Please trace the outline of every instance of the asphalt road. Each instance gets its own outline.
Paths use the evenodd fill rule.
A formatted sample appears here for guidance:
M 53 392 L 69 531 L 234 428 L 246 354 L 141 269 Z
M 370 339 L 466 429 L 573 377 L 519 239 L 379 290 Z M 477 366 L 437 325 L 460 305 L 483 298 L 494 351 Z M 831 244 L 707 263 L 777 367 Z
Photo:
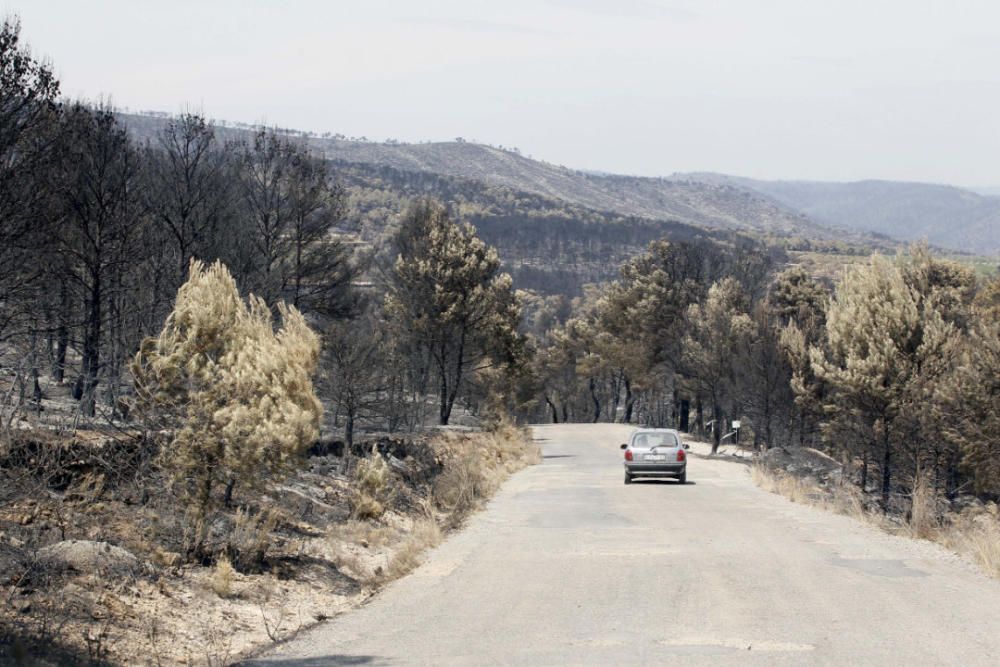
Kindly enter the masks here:
M 691 664 L 700 665 L 1000 665 L 1000 584 L 936 545 L 890 536 L 849 518 L 795 504 L 755 488 L 742 464 L 691 458 L 686 486 L 667 481 L 623 484 L 618 445 L 629 429 L 609 425 L 536 427 L 545 462 L 515 475 L 485 510 L 429 555 L 425 564 L 362 607 L 308 631 L 259 661 L 271 665 Z

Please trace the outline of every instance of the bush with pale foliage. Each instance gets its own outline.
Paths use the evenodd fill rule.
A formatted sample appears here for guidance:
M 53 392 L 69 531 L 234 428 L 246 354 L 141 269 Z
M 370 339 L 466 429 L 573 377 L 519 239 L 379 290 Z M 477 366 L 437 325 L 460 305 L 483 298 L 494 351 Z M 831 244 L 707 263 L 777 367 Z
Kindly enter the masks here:
M 218 487 L 253 489 L 269 478 L 286 474 L 305 449 L 317 438 L 322 408 L 314 392 L 311 378 L 319 356 L 319 339 L 295 308 L 278 303 L 281 327 L 275 330 L 270 308 L 254 295 L 244 302 L 228 269 L 219 262 L 207 267 L 193 260 L 187 281 L 179 290 L 176 303 L 159 336 L 145 340 L 132 365 L 139 408 L 157 430 L 170 435 L 161 452 L 160 462 L 182 486 L 198 517 L 202 520 L 216 501 Z

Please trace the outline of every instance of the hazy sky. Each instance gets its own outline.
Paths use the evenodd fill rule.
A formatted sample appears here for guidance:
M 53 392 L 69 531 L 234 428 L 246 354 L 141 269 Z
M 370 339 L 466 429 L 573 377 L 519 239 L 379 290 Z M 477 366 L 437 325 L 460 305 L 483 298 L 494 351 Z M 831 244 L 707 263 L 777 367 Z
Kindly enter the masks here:
M 52 58 L 66 94 L 90 98 L 109 93 L 118 106 L 176 112 L 189 107 L 219 119 L 251 121 L 379 139 L 444 140 L 459 137 L 520 148 L 525 154 L 572 167 L 642 175 L 665 175 L 677 171 L 710 170 L 757 177 L 845 180 L 876 178 L 1000 186 L 1000 3 L 995 0 L 443 0 L 241 0 L 0 0 L 0 7 L 23 18 L 23 34 L 37 54 Z

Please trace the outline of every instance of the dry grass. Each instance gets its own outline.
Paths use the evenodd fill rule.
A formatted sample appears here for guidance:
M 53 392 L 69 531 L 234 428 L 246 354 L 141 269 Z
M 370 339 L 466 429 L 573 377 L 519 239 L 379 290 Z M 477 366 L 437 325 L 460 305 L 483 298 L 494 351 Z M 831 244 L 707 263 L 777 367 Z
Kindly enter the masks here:
M 996 504 L 992 503 L 981 509 L 968 510 L 956 515 L 944 526 L 938 532 L 935 540 L 960 553 L 967 555 L 992 577 L 1000 578 L 1000 513 Z
M 522 432 L 505 425 L 491 433 L 424 435 L 414 442 L 414 454 L 390 465 L 381 455 L 365 457 L 355 478 L 345 479 L 330 474 L 332 461 L 311 461 L 311 468 L 298 471 L 289 487 L 275 485 L 240 511 L 220 510 L 204 521 L 188 514 L 156 477 L 143 478 L 141 487 L 129 480 L 100 484 L 94 468 L 113 481 L 109 466 L 86 463 L 60 501 L 45 492 L 48 478 L 14 489 L 4 469 L 0 495 L 13 499 L 0 505 L 0 558 L 4 576 L 20 576 L 21 565 L 6 554 L 28 557 L 29 547 L 23 546 L 29 538 L 45 544 L 64 539 L 108 541 L 168 570 L 158 577 L 139 576 L 122 582 L 66 570 L 44 582 L 22 580 L 12 604 L 0 604 L 0 625 L 12 622 L 30 632 L 24 636 L 56 639 L 28 645 L 26 652 L 64 646 L 79 658 L 58 660 L 52 664 L 90 664 L 92 657 L 108 655 L 108 663 L 132 664 L 138 658 L 165 664 L 228 664 L 246 651 L 365 600 L 374 586 L 412 572 L 457 517 L 480 505 L 510 473 L 539 458 L 538 450 Z M 354 511 L 369 520 L 347 519 L 342 508 L 355 496 L 383 507 Z M 321 561 L 333 562 L 346 576 L 316 576 Z M 0 664 L 15 650 L 0 627 Z M 63 448 L 73 454 L 58 460 L 79 465 L 78 450 Z M 147 490 L 152 491 L 148 504 L 139 501 Z M 61 464 L 54 471 L 76 470 Z M 186 555 L 198 544 L 196 558 Z M 441 471 L 449 473 L 435 485 Z M 32 451 L 52 451 L 39 446 Z
M 493 431 L 468 435 L 446 434 L 437 447 L 440 457 L 444 463 L 444 471 L 435 481 L 433 489 L 434 500 L 439 507 L 450 513 L 455 520 L 459 520 L 496 492 L 502 483 L 514 472 L 541 460 L 540 450 L 527 436 L 525 432 L 509 424 L 501 424 Z
M 333 540 L 341 542 L 335 560 L 337 567 L 348 572 L 357 580 L 368 585 L 382 585 L 406 575 L 421 564 L 425 552 L 442 542 L 442 531 L 437 521 L 432 517 L 421 517 L 414 520 L 411 526 L 405 529 L 395 529 L 383 526 L 371 526 L 359 521 L 352 521 L 349 528 L 339 530 L 333 534 Z
M 376 452 L 372 452 L 372 456 L 359 461 L 355 474 L 355 478 L 357 493 L 351 500 L 351 514 L 354 519 L 367 520 L 379 519 L 385 512 L 385 497 L 390 478 L 390 470 L 384 458 Z
M 350 520 L 344 523 L 334 526 L 330 531 L 330 537 L 335 541 L 357 544 L 367 548 L 382 548 L 390 544 L 398 537 L 399 531 L 394 528 L 360 520 Z
M 423 553 L 439 544 L 442 539 L 442 533 L 436 521 L 430 518 L 426 518 L 417 520 L 408 536 L 394 551 L 384 572 L 383 578 L 388 582 L 408 574 L 421 563 Z
M 381 517 L 385 512 L 385 507 L 380 501 L 365 492 L 361 491 L 350 500 L 351 512 L 351 516 L 356 520 L 375 520 Z
M 433 481 L 429 497 L 423 499 L 406 520 L 400 522 L 397 514 L 386 509 L 386 499 L 392 493 L 393 476 L 386 462 L 378 454 L 361 462 L 355 476 L 358 492 L 352 500 L 352 520 L 331 529 L 329 535 L 335 549 L 337 566 L 366 584 L 384 584 L 407 574 L 420 565 L 424 552 L 442 541 L 442 526 L 453 527 L 490 497 L 513 472 L 540 460 L 540 451 L 524 431 L 503 423 L 493 431 L 478 433 L 443 433 L 431 443 L 436 457 L 442 463 L 442 471 Z
M 839 514 L 850 517 L 856 520 L 872 523 L 882 523 L 879 521 L 875 521 L 875 517 L 871 513 L 866 510 L 863 495 L 860 489 L 854 486 L 841 486 L 832 496 L 829 507 L 833 511 Z
M 210 585 L 213 591 L 221 598 L 229 598 L 232 594 L 232 587 L 235 571 L 231 563 L 228 558 L 222 557 L 216 563 L 210 578 Z
M 937 507 L 937 501 L 932 487 L 926 477 L 918 476 L 912 494 L 910 516 L 908 517 L 907 528 L 911 537 L 935 541 L 939 535 L 941 527 L 940 514 Z
M 239 572 L 253 572 L 259 569 L 272 545 L 274 531 L 280 517 L 276 511 L 267 509 L 254 514 L 244 509 L 239 509 L 235 516 L 233 526 L 224 549 L 232 563 Z
M 821 491 L 819 487 L 793 475 L 769 470 L 757 464 L 751 470 L 751 477 L 756 485 L 769 492 L 781 495 L 797 503 L 815 505 L 817 496 Z
M 979 508 L 971 508 L 959 513 L 946 514 L 940 510 L 932 488 L 926 479 L 918 479 L 912 494 L 910 512 L 905 523 L 901 525 L 890 520 L 884 513 L 867 509 L 861 491 L 855 487 L 846 485 L 827 490 L 807 481 L 781 471 L 772 471 L 758 465 L 753 467 L 751 473 L 754 483 L 764 490 L 784 496 L 795 502 L 823 508 L 875 526 L 889 533 L 935 542 L 971 559 L 990 576 L 1000 579 L 1000 509 L 994 502 Z
M 817 507 L 868 523 L 891 532 L 894 525 L 881 513 L 869 511 L 865 504 L 863 494 L 855 487 L 847 485 L 825 488 L 820 485 L 812 478 L 802 478 L 785 472 L 768 469 L 760 465 L 754 465 L 751 470 L 751 477 L 755 484 L 765 490 L 785 497 L 797 503 Z

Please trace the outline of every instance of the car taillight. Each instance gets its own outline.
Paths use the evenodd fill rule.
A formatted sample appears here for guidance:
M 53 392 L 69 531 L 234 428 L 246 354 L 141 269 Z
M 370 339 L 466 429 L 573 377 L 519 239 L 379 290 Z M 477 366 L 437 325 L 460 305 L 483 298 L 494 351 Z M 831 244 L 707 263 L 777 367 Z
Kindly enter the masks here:
M 679 462 L 684 462 L 685 460 L 685 452 L 683 449 L 679 449 L 677 453 L 677 459 L 675 459 Z
M 625 460 L 629 461 L 633 461 L 633 456 L 632 451 L 627 449 L 625 452 Z

